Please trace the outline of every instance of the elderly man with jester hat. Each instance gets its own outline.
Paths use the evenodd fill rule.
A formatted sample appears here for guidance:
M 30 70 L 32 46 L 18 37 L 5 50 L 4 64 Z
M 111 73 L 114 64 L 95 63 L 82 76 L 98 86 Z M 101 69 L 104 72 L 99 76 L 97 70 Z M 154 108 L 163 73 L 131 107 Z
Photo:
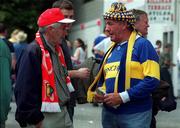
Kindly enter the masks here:
M 122 3 L 116 2 L 112 4 L 110 10 L 104 14 L 104 17 L 106 25 L 106 30 L 109 32 L 112 43 L 112 45 L 105 55 L 102 62 L 98 73 L 95 80 L 89 88 L 88 93 L 88 101 L 91 102 L 94 100 L 103 103 L 102 116 L 102 122 L 103 128 L 149 128 L 151 120 L 152 108 L 152 100 L 151 93 L 159 84 L 160 71 L 159 70 L 159 59 L 157 54 L 151 43 L 146 39 L 137 34 L 137 33 L 134 29 L 134 23 L 135 21 L 134 16 L 131 11 L 127 11 L 125 6 Z M 100 91 L 93 92 L 97 84 Z M 104 94 L 99 92 L 104 91 Z
M 73 128 L 73 125 L 68 113 L 67 108 L 67 104 L 70 99 L 70 92 L 75 91 L 71 83 L 70 78 L 68 75 L 63 53 L 61 47 L 59 46 L 59 42 L 64 36 L 66 32 L 67 23 L 71 23 L 75 20 L 64 18 L 63 14 L 59 8 L 52 8 L 45 11 L 39 16 L 38 21 L 39 30 L 36 34 L 35 41 L 29 45 L 27 47 L 23 52 L 20 57 L 19 61 L 17 63 L 17 78 L 15 90 L 15 94 L 17 106 L 16 115 L 16 119 L 19 123 L 21 127 L 49 128 Z

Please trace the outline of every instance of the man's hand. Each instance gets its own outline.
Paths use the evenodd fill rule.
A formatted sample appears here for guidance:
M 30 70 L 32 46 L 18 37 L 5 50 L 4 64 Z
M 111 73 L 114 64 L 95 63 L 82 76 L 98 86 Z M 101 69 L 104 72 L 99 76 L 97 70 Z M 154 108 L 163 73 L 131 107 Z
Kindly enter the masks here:
M 68 75 L 72 78 L 78 78 L 82 79 L 89 78 L 90 74 L 90 70 L 87 68 L 79 68 L 81 69 L 73 70 L 68 70 Z
M 112 106 L 116 106 L 122 104 L 123 102 L 119 94 L 120 93 L 108 93 L 110 94 L 106 94 L 104 97 L 104 101 L 107 105 Z
M 88 78 L 89 78 L 90 74 L 90 70 L 87 68 L 81 68 L 79 69 L 78 70 L 78 74 L 77 74 L 79 78 L 83 79 Z
M 104 102 L 104 95 L 101 95 L 96 93 L 94 98 L 95 102 L 101 103 Z

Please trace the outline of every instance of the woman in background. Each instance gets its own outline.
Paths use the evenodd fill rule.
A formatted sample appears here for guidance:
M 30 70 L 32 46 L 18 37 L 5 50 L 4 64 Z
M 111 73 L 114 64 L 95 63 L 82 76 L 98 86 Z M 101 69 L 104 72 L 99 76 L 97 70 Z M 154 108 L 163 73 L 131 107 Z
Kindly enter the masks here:
M 74 64 L 78 65 L 84 62 L 87 56 L 86 46 L 83 40 L 79 38 L 77 38 L 74 42 L 75 47 L 75 51 L 73 56 L 71 58 L 74 63 Z

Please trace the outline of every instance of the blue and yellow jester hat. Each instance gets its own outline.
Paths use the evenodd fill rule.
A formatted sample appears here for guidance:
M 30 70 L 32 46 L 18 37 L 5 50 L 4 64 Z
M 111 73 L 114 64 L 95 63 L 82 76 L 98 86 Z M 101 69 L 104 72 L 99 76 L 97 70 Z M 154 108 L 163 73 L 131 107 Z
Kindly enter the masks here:
M 103 15 L 104 19 L 109 19 L 119 21 L 126 21 L 131 25 L 133 26 L 135 22 L 135 18 L 132 11 L 127 11 L 125 5 L 123 3 L 119 2 L 115 2 L 111 4 L 111 8 Z

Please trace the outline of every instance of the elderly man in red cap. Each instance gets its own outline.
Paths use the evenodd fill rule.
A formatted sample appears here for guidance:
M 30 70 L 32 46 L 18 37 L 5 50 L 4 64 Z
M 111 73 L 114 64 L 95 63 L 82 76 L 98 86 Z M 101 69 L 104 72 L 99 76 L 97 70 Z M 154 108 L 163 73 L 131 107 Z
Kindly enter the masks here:
M 49 128 L 73 128 L 73 124 L 69 117 L 66 106 L 70 98 L 70 93 L 74 91 L 74 89 L 69 78 L 63 54 L 61 47 L 59 45 L 59 41 L 63 38 L 66 31 L 66 25 L 75 21 L 71 19 L 64 18 L 64 16 L 59 8 L 52 8 L 45 11 L 39 16 L 38 21 L 39 30 L 36 34 L 35 42 L 31 43 L 23 52 L 20 57 L 19 61 L 17 63 L 17 78 L 15 90 L 16 104 L 17 102 L 16 119 L 21 127 Z
M 102 122 L 103 128 L 149 128 L 150 126 L 152 110 L 152 101 L 151 94 L 154 89 L 158 86 L 159 82 L 159 58 L 155 50 L 150 42 L 146 39 L 137 34 L 134 28 L 134 17 L 131 11 L 127 11 L 125 7 L 122 3 L 116 2 L 111 5 L 111 7 L 108 12 L 104 13 L 104 17 L 106 25 L 106 30 L 109 32 L 111 40 L 114 42 L 109 50 L 106 54 L 100 67 L 100 70 L 95 80 L 88 90 L 88 101 L 96 100 L 103 103 L 102 118 Z M 92 93 L 92 92 L 97 81 L 98 87 L 96 93 Z

